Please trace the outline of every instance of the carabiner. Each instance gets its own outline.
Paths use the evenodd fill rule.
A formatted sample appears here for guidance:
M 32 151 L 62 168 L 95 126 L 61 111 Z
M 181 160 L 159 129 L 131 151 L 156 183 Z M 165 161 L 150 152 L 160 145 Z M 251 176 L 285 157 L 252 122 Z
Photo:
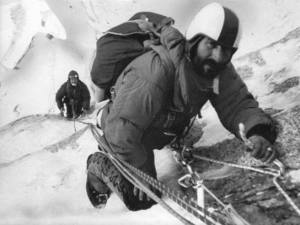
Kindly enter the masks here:
M 278 159 L 276 159 L 272 162 L 279 168 L 279 174 L 280 176 L 284 176 L 284 175 L 286 171 L 285 165 Z

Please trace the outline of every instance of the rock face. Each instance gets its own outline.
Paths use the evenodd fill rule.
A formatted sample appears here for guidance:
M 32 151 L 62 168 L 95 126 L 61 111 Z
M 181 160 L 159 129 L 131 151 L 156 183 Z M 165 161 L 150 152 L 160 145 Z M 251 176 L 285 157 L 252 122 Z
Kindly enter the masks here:
M 243 217 L 252 224 L 261 225 L 294 225 L 299 224 L 300 219 L 299 217 L 275 186 L 272 180 L 273 176 L 240 169 L 235 169 L 233 174 L 232 171 L 227 178 L 212 180 L 208 180 L 204 183 L 218 196 L 226 203 L 231 203 Z M 300 200 L 299 196 L 300 190 L 300 185 L 299 181 L 295 180 L 300 171 L 300 106 L 295 106 L 292 109 L 274 116 L 278 123 L 280 134 L 275 146 L 280 153 L 280 159 L 288 168 L 287 174 L 285 179 L 280 180 L 280 184 L 297 205 L 300 206 Z M 263 167 L 266 166 L 251 158 L 247 155 L 245 147 L 237 138 L 231 140 L 227 140 L 209 147 L 202 147 L 198 149 L 199 154 L 215 159 L 223 161 L 232 162 L 240 165 L 257 166 Z M 195 162 L 199 171 L 208 170 L 214 170 L 221 166 L 201 161 L 201 163 Z M 207 201 L 211 204 L 214 200 L 208 197 Z
M 277 121 L 278 137 L 274 146 L 280 154 L 279 158 L 287 168 L 284 178 L 278 180 L 284 190 L 293 200 L 298 207 L 300 207 L 300 183 L 299 179 L 300 169 L 300 88 L 299 84 L 300 76 L 299 60 L 300 52 L 295 46 L 299 45 L 300 41 L 299 37 L 300 29 L 298 28 L 279 41 L 274 43 L 259 51 L 251 53 L 235 60 L 235 66 L 247 84 L 250 90 L 261 104 L 261 107 Z M 241 169 L 231 169 L 203 161 L 197 161 L 193 163 L 199 172 L 220 169 L 226 170 L 227 175 L 223 176 L 218 179 L 208 179 L 203 183 L 226 203 L 232 204 L 237 211 L 248 221 L 252 224 L 259 225 L 296 225 L 300 224 L 300 217 L 274 185 L 272 176 Z M 240 165 L 255 166 L 262 168 L 270 167 L 251 158 L 242 142 L 235 138 L 233 139 L 227 139 L 219 143 L 209 146 L 201 146 L 196 151 L 201 155 L 222 161 L 235 163 Z M 214 204 L 213 198 L 207 197 L 207 204 Z M 271 168 L 277 168 L 274 164 Z M 262 80 L 260 84 L 256 81 Z M 273 64 L 277 61 L 277 65 Z

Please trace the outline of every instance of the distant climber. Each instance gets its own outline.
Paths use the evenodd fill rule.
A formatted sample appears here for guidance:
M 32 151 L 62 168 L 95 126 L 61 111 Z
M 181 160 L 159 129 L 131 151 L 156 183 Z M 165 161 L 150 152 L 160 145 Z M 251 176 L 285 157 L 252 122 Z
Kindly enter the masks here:
M 90 109 L 90 95 L 89 91 L 87 87 L 79 78 L 79 76 L 77 72 L 73 70 L 71 70 L 68 75 L 68 81 L 65 82 L 59 89 L 56 94 L 56 102 L 62 116 L 66 116 L 68 118 L 76 118 L 85 113 Z

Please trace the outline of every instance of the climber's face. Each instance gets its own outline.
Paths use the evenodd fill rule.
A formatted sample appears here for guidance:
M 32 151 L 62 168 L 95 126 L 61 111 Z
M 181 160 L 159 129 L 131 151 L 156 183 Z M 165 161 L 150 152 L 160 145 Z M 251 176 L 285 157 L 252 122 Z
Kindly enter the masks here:
M 71 85 L 73 86 L 77 86 L 78 82 L 78 76 L 76 75 L 72 76 L 70 76 L 70 79 L 69 77 Z
M 233 54 L 233 50 L 231 48 L 227 48 L 219 44 L 219 43 L 212 39 L 208 37 L 205 37 L 201 40 L 200 40 L 196 47 L 194 54 L 194 59 L 193 57 L 194 64 L 197 68 L 197 71 L 204 75 L 208 77 L 215 77 L 222 70 L 223 70 L 230 61 Z

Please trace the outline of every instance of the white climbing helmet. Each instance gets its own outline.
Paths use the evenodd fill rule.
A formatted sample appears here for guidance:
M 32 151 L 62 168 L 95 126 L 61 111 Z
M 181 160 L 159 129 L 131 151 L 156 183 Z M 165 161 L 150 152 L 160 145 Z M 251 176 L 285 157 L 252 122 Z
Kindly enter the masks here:
M 186 39 L 189 41 L 201 34 L 209 37 L 218 42 L 222 45 L 227 47 L 231 47 L 237 49 L 239 44 L 240 36 L 240 29 L 239 22 L 238 18 L 234 12 L 218 3 L 214 2 L 207 5 L 200 10 L 193 19 L 188 28 L 186 34 Z

